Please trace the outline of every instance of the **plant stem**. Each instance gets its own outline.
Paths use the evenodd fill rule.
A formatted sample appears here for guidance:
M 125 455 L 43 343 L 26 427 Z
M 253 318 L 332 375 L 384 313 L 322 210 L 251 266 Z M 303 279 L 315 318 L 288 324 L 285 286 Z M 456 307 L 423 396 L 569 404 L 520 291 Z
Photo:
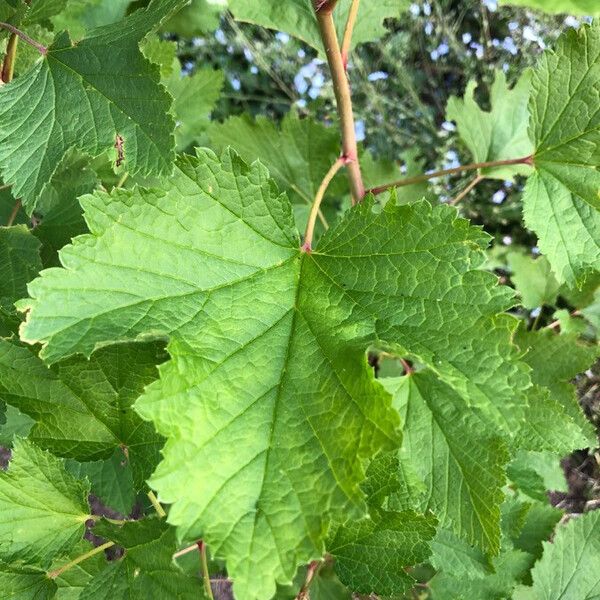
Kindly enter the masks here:
M 312 251 L 312 244 L 316 221 L 320 211 L 320 206 L 327 190 L 332 180 L 339 171 L 347 162 L 345 158 L 341 157 L 336 160 L 336 161 L 330 168 L 320 185 L 317 192 L 310 212 L 304 237 L 304 242 L 302 248 L 303 251 L 308 252 Z
M 401 187 L 424 182 L 433 179 L 445 176 L 478 169 L 492 168 L 502 166 L 518 165 L 519 164 L 533 165 L 533 156 L 530 156 L 514 159 L 475 163 L 460 166 L 455 168 L 447 169 L 413 177 L 407 178 L 391 183 L 369 189 L 367 192 L 376 195 L 394 187 Z
M 313 581 L 316 574 L 322 563 L 321 561 L 312 561 L 308 567 L 306 576 L 305 581 L 297 596 L 296 595 L 296 600 L 309 600 L 309 588 Z
M 454 206 L 464 199 L 483 179 L 486 179 L 481 175 L 477 175 L 466 187 L 463 191 L 456 196 L 449 204 Z
M 203 579 L 205 590 L 209 600 L 214 600 L 212 590 L 209 571 L 208 566 L 206 548 L 206 544 L 201 540 L 196 543 L 200 552 L 201 560 L 201 565 L 202 569 Z
M 360 0 L 352 0 L 352 2 L 343 38 L 341 51 L 342 59 L 345 69 L 347 69 L 352 37 L 357 18 L 360 5 Z
M 557 319 L 548 325 L 547 324 L 546 329 L 555 329 L 559 327 L 560 325 L 560 320 Z M 577 310 L 576 310 L 571 313 L 570 314 L 571 317 L 576 317 L 581 315 L 581 311 Z
M 20 37 L 22 40 L 36 49 L 43 55 L 47 55 L 48 49 L 44 46 L 31 38 L 26 34 L 12 25 L 4 22 L 0 22 L 0 27 L 9 31 L 13 34 Z
M 97 547 L 86 553 L 76 558 L 70 562 L 55 570 L 49 573 L 48 577 L 52 579 L 56 579 L 65 572 L 80 563 L 111 547 L 115 545 L 115 543 L 109 541 L 102 545 Z
M 158 500 L 155 494 L 150 490 L 147 494 L 148 497 L 158 515 L 161 519 L 166 517 L 167 514 Z
M 342 140 L 342 157 L 347 161 L 347 169 L 353 204 L 361 201 L 365 194 L 359 162 L 350 87 L 342 57 L 333 17 L 333 10 L 335 2 L 321 2 L 314 0 L 316 15 L 322 39 L 324 44 L 331 73 L 340 121 Z
M 13 224 L 20 210 L 22 205 L 21 200 L 17 199 L 7 222 L 7 227 L 11 227 Z
M 12 33 L 9 38 L 5 57 L 3 63 L 1 76 L 2 83 L 8 83 L 13 80 L 16 52 L 19 38 L 16 34 Z
M 539 312 L 533 322 L 530 330 L 532 331 L 536 331 L 539 327 L 542 318 L 543 312 L 543 306 L 541 306 Z
M 117 183 L 115 187 L 117 189 L 122 187 L 125 183 L 129 177 L 129 173 L 127 170 L 121 177 Z

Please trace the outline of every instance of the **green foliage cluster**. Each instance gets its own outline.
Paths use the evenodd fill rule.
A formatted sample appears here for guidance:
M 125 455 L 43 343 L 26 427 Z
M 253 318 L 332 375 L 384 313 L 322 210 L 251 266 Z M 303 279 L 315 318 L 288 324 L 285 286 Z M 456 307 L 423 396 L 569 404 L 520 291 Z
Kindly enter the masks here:
M 597 434 L 578 402 L 573 379 L 597 361 L 600 320 L 600 24 L 567 30 L 514 85 L 497 69 L 484 106 L 474 81 L 446 104 L 445 115 L 472 160 L 473 185 L 524 182 L 522 219 L 537 239 L 537 249 L 489 244 L 491 236 L 458 213 L 465 196 L 444 202 L 431 190 L 418 149 L 404 155 L 403 167 L 362 144 L 340 160 L 340 128 L 345 148 L 352 117 L 343 101 L 347 75 L 334 72 L 339 48 L 322 46 L 328 30 L 349 42 L 353 9 L 359 9 L 353 38 L 344 49 L 378 41 L 409 7 L 407 2 L 216 0 L 0 0 L 0 27 L 5 39 L 0 108 L 0 443 L 11 449 L 8 468 L 0 472 L 0 589 L 3 597 L 19 600 L 190 599 L 218 597 L 218 582 L 230 583 L 237 600 L 388 598 L 559 600 L 594 599 L 600 592 L 600 511 L 567 518 L 547 502 L 546 490 L 559 488 L 558 457 L 597 445 Z M 279 123 L 266 116 L 234 115 L 213 119 L 226 76 L 202 64 L 190 74 L 177 57 L 185 41 L 217 27 L 223 11 L 232 28 L 246 22 L 294 36 L 331 61 L 339 110 L 327 121 L 291 109 Z M 360 164 L 364 198 L 354 198 L 342 167 Z M 552 11 L 593 12 L 586 0 L 556 0 Z

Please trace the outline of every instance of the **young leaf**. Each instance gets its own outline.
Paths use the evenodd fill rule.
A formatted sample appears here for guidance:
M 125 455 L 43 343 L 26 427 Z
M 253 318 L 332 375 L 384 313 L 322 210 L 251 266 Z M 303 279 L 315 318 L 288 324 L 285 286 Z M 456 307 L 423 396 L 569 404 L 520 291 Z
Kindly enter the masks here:
M 287 33 L 302 40 L 323 54 L 323 48 L 312 0 L 289 0 L 284 4 L 267 0 L 229 0 L 229 7 L 237 20 L 248 22 Z M 361 2 L 351 47 L 364 42 L 374 41 L 382 37 L 386 31 L 383 25 L 385 18 L 400 17 L 403 11 L 409 7 L 405 0 L 380 0 L 376 2 Z M 340 0 L 334 11 L 334 18 L 339 38 L 342 39 L 351 4 L 350 0 Z
M 86 38 L 74 44 L 66 33 L 60 33 L 41 60 L 26 74 L 0 89 L 0 168 L 5 180 L 13 185 L 13 192 L 31 212 L 38 197 L 68 150 L 75 148 L 95 156 L 114 147 L 117 162 L 124 162 L 131 173 L 167 175 L 172 171 L 174 157 L 173 120 L 168 113 L 171 103 L 170 95 L 158 84 L 158 71 L 144 58 L 138 47 L 139 41 L 165 19 L 186 4 L 187 0 L 153 0 L 147 9 L 136 11 L 117 26 L 100 27 L 90 32 Z
M 561 287 L 552 273 L 548 260 L 543 256 L 536 259 L 521 252 L 514 251 L 507 254 L 508 264 L 512 272 L 511 279 L 521 297 L 521 302 L 525 308 L 532 309 L 548 305 L 554 305 Z
M 220 151 L 231 145 L 249 165 L 257 158 L 266 166 L 270 174 L 280 187 L 286 191 L 292 202 L 312 203 L 318 188 L 331 165 L 338 158 L 340 150 L 339 134 L 335 128 L 327 127 L 312 119 L 300 119 L 292 113 L 288 113 L 282 122 L 280 128 L 272 121 L 263 116 L 254 120 L 247 116 L 231 117 L 222 124 L 216 123 L 209 128 L 208 134 L 212 147 Z
M 550 13 L 558 13 L 588 15 L 600 15 L 600 8 L 596 0 L 500 0 L 500 5 L 509 5 L 526 7 L 536 9 Z
M 335 558 L 335 570 L 341 582 L 357 593 L 369 594 L 373 593 L 382 596 L 404 594 L 414 583 L 414 579 L 405 571 L 406 567 L 424 562 L 431 553 L 429 543 L 435 534 L 436 519 L 431 515 L 420 515 L 411 511 L 395 512 L 374 510 L 369 518 L 358 521 L 353 521 L 333 528 L 327 542 L 327 552 Z
M 511 292 L 497 286 L 493 275 L 472 269 L 482 262 L 486 236 L 457 217 L 455 209 L 423 203 L 397 207 L 393 197 L 378 211 L 369 198 L 324 235 L 317 251 L 304 253 L 293 225 L 290 203 L 278 191 L 259 162 L 249 167 L 234 153 L 225 152 L 220 162 L 210 151 L 198 151 L 198 158 L 182 156 L 176 176 L 163 189 L 118 191 L 111 196 L 101 193 L 83 199 L 91 235 L 78 238 L 60 253 L 65 269 L 49 269 L 29 287 L 33 299 L 20 305 L 29 312 L 22 338 L 44 344 L 43 356 L 52 363 L 77 351 L 88 355 L 99 344 L 136 339 L 143 335 L 170 336 L 170 362 L 160 368 L 161 380 L 149 386 L 136 407 L 169 440 L 152 483 L 163 501 L 172 505 L 169 516 L 184 538 L 204 538 L 217 556 L 225 558 L 237 592 L 242 598 L 268 598 L 276 592 L 274 582 L 291 582 L 298 563 L 307 563 L 323 551 L 323 533 L 331 516 L 340 522 L 365 511 L 359 485 L 364 477 L 359 459 L 398 445 L 397 420 L 388 397 L 367 368 L 364 351 L 375 340 L 388 347 L 403 348 L 434 368 L 475 403 L 489 407 L 491 421 L 506 419 L 519 424 L 523 386 L 529 386 L 525 365 L 515 364 L 516 350 L 510 346 L 511 326 L 495 315 L 511 304 Z M 493 489 L 484 496 L 493 501 L 502 449 L 497 449 L 488 474 L 475 473 Z M 481 509 L 493 518 L 494 506 Z M 290 498 L 282 512 L 281 497 Z
M 153 597 L 162 600 L 202 600 L 205 596 L 200 579 L 185 575 L 173 561 L 172 556 L 177 549 L 174 529 L 158 519 L 145 519 L 140 521 L 126 523 L 121 527 L 105 522 L 98 523 L 94 529 L 95 534 L 115 542 L 126 550 L 124 556 L 118 560 L 113 561 L 95 576 L 81 592 L 78 600 L 145 600 Z
M 486 162 L 526 157 L 532 154 L 533 147 L 528 134 L 528 106 L 531 88 L 531 71 L 525 71 L 512 89 L 507 85 L 506 76 L 503 71 L 497 70 L 490 91 L 491 111 L 482 110 L 474 97 L 478 82 L 472 81 L 468 83 L 464 98 L 450 97 L 447 107 L 447 119 L 456 122 L 459 135 L 470 151 L 474 162 Z M 529 175 L 532 167 L 522 164 L 496 167 L 481 170 L 481 174 L 486 177 L 504 180 L 512 178 L 516 175 Z
M 27 295 L 27 283 L 37 275 L 42 267 L 40 256 L 40 243 L 28 230 L 24 225 L 9 227 L 0 227 L 0 311 L 10 315 L 15 312 L 14 303 Z
M 71 476 L 65 469 L 62 461 L 25 440 L 15 439 L 13 456 L 7 472 L 0 471 L 0 559 L 9 562 L 17 559 L 25 563 L 45 567 L 49 566 L 54 557 L 71 549 L 83 535 L 86 521 L 90 517 L 87 502 L 88 489 L 87 485 Z
M 0 340 L 0 398 L 36 420 L 29 437 L 39 445 L 61 456 L 86 461 L 109 458 L 117 448 L 131 464 L 135 475 L 136 485 L 141 486 L 156 465 L 162 441 L 151 425 L 143 422 L 132 410 L 132 404 L 142 392 L 157 376 L 156 366 L 162 356 L 161 344 L 122 344 L 97 351 L 89 361 L 80 358 L 67 360 L 50 370 L 27 348 L 7 340 Z
M 224 73 L 207 67 L 196 71 L 191 76 L 183 77 L 178 73 L 173 75 L 166 83 L 167 88 L 174 98 L 173 108 L 178 124 L 175 132 L 178 150 L 183 151 L 199 141 L 202 135 L 208 128 L 210 121 L 210 115 L 214 108 L 223 88 L 224 80 Z
M 555 52 L 546 52 L 534 72 L 532 100 L 530 104 L 531 119 L 530 132 L 535 144 L 535 173 L 529 178 L 523 198 L 525 222 L 539 237 L 539 246 L 550 262 L 558 280 L 572 286 L 583 281 L 586 275 L 600 268 L 600 173 L 597 168 L 600 160 L 600 113 L 597 109 L 597 83 L 600 76 L 600 25 L 583 26 L 579 31 L 569 30 L 560 37 Z
M 24 566 L 19 564 L 9 565 L 0 562 L 0 590 L 2 590 L 3 598 L 13 600 L 50 600 L 55 597 L 58 588 L 55 582 L 51 580 L 43 570 L 33 567 Z
M 504 445 L 497 439 L 485 434 L 485 427 L 475 413 L 470 413 L 461 398 L 448 386 L 438 381 L 432 373 L 424 371 L 405 378 L 384 380 L 389 390 L 394 392 L 394 402 L 403 417 L 404 425 L 403 447 L 418 474 L 425 482 L 427 491 L 420 510 L 431 510 L 438 518 L 442 526 L 450 528 L 469 542 L 488 552 L 498 553 L 500 545 L 500 505 L 503 499 L 501 488 L 504 483 L 504 465 L 508 458 Z
M 600 571 L 600 511 L 594 511 L 572 519 L 564 526 L 558 528 L 552 544 L 544 541 L 544 551 L 542 557 L 535 566 L 532 572 L 533 584 L 530 597 L 534 600 L 591 600 L 600 596 L 600 579 L 597 575 Z

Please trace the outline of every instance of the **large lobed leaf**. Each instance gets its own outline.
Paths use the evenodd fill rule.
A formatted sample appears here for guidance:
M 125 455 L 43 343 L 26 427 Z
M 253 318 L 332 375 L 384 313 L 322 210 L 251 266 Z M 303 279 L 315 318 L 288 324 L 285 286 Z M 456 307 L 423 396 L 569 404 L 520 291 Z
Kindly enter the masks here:
M 600 171 L 600 112 L 598 108 L 599 95 L 597 83 L 600 77 L 600 24 L 566 31 L 560 38 L 555 52 L 546 52 L 535 71 L 532 86 L 530 134 L 535 144 L 534 160 L 535 172 L 528 181 L 523 199 L 525 222 L 539 236 L 539 246 L 550 262 L 560 282 L 566 282 L 571 286 L 584 280 L 592 271 L 600 269 Z
M 513 326 L 495 316 L 513 303 L 510 291 L 496 286 L 495 277 L 473 268 L 482 263 L 486 235 L 456 217 L 456 210 L 423 202 L 399 207 L 392 196 L 383 209 L 368 200 L 347 213 L 344 219 L 326 233 L 315 252 L 303 253 L 288 200 L 280 194 L 259 162 L 249 167 L 234 153 L 226 151 L 220 160 L 209 151 L 198 151 L 198 158 L 182 157 L 175 176 L 163 189 L 122 191 L 83 198 L 90 234 L 60 252 L 64 269 L 49 269 L 29 287 L 33 299 L 20 305 L 29 312 L 22 339 L 43 344 L 42 356 L 51 363 L 77 352 L 89 354 L 100 344 L 168 335 L 171 361 L 160 368 L 161 380 L 149 386 L 137 404 L 137 411 L 168 438 L 163 461 L 150 481 L 164 502 L 172 504 L 169 517 L 184 538 L 205 538 L 217 557 L 225 558 L 239 598 L 271 598 L 276 583 L 290 583 L 297 566 L 323 554 L 327 523 L 364 515 L 362 462 L 380 450 L 398 447 L 398 418 L 387 395 L 366 364 L 364 351 L 371 342 L 405 351 L 425 363 L 506 431 L 520 422 L 524 390 L 529 384 L 525 365 L 517 365 L 510 339 Z M 473 539 L 484 541 L 474 526 Z
M 93 30 L 82 40 L 74 44 L 66 32 L 59 33 L 45 55 L 31 70 L 0 90 L 0 169 L 6 182 L 13 184 L 12 193 L 21 198 L 31 213 L 38 197 L 68 150 L 75 148 L 95 156 L 114 148 L 118 140 L 122 140 L 122 157 L 116 152 L 117 160 L 123 160 L 131 173 L 167 175 L 172 172 L 174 156 L 174 122 L 169 113 L 172 98 L 159 84 L 158 70 L 144 58 L 138 47 L 140 40 L 169 16 L 187 4 L 188 0 L 153 0 L 147 9 L 137 11 L 115 26 L 107 25 Z

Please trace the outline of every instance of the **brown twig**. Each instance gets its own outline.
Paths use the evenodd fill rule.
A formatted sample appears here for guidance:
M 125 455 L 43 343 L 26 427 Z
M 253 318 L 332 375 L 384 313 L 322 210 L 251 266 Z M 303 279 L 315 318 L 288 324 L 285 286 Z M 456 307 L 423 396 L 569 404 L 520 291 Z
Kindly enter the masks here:
M 309 588 L 313 581 L 316 574 L 322 563 L 322 561 L 312 561 L 308 567 L 306 576 L 305 581 L 297 596 L 295 600 L 309 600 Z
M 453 206 L 454 206 L 461 202 L 481 181 L 485 179 L 482 175 L 477 175 L 465 188 L 462 192 L 457 195 L 453 200 L 448 203 Z
M 342 141 L 342 157 L 346 160 L 353 205 L 361 201 L 364 196 L 364 187 L 359 162 L 354 119 L 350 87 L 343 61 L 332 12 L 336 1 L 330 2 L 313 0 L 319 27 L 332 77 L 333 85 L 340 122 Z

